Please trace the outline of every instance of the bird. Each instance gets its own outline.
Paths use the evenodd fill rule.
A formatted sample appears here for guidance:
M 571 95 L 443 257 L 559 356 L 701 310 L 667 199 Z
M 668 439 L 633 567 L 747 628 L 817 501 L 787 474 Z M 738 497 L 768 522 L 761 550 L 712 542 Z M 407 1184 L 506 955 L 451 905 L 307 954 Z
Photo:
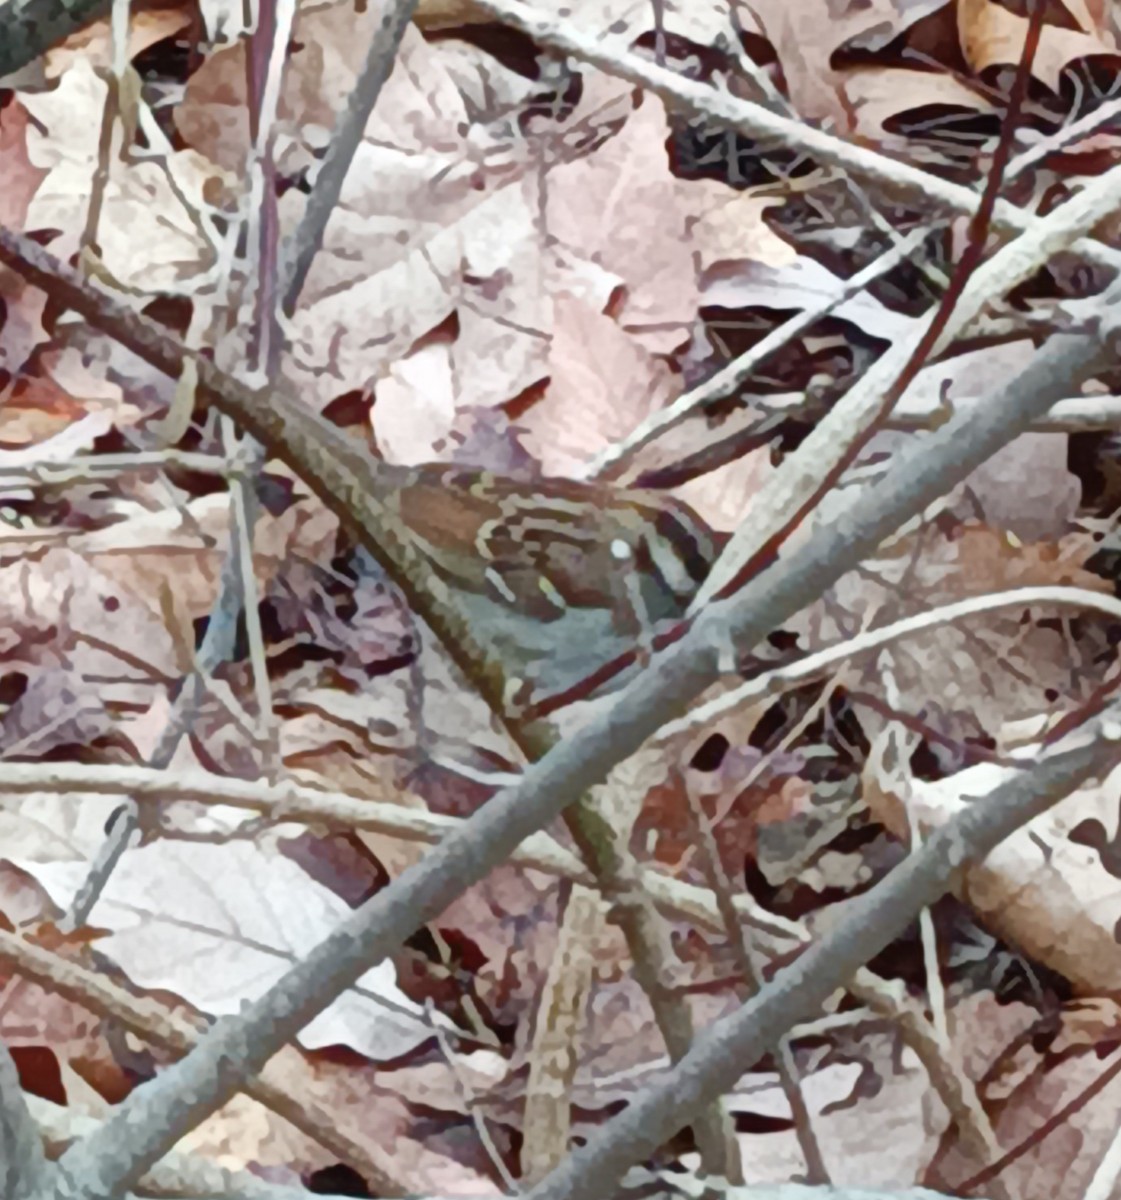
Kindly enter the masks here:
M 566 692 L 616 659 L 649 648 L 656 634 L 681 619 L 715 560 L 722 540 L 689 505 L 661 491 L 555 478 L 526 481 L 453 465 L 433 463 L 414 467 L 399 486 L 392 506 L 434 574 L 447 584 L 476 637 L 483 639 L 502 661 L 505 672 L 529 685 L 534 693 Z

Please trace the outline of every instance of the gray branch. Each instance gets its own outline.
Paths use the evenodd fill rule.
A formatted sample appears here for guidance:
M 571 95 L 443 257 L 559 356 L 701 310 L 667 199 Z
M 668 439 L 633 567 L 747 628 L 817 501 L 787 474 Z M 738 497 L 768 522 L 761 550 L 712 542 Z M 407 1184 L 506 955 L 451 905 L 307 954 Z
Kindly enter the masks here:
M 220 1022 L 189 1056 L 134 1093 L 106 1122 L 99 1133 L 68 1151 L 58 1163 L 60 1194 L 90 1200 L 127 1189 L 189 1130 L 233 1095 L 274 1053 L 366 970 L 387 957 L 410 935 L 507 858 L 521 841 L 542 827 L 608 772 L 719 676 L 724 646 L 750 647 L 821 594 L 898 527 L 948 491 L 1045 411 L 1051 402 L 1114 361 L 1105 335 L 1097 332 L 1054 336 L 1023 372 L 988 402 L 966 411 L 903 454 L 882 481 L 861 493 L 850 508 L 822 525 L 803 544 L 729 600 L 713 605 L 676 646 L 656 657 L 642 677 L 620 693 L 615 707 L 527 769 L 520 785 L 503 790 L 421 861 L 365 904 L 240 1016 Z M 830 990 L 852 972 L 844 955 L 845 972 L 820 984 Z M 597 1174 L 586 1196 L 604 1191 L 605 1175 Z M 561 1194 L 547 1181 L 548 1196 Z
M 27 66 L 52 46 L 110 10 L 110 0 L 8 0 L 0 6 L 0 78 Z
M 4 1043 L 0 1041 L 0 1200 L 21 1200 L 35 1194 L 46 1168 L 46 1161 L 38 1130 L 21 1087 L 17 1067 Z
M 346 109 L 339 119 L 300 224 L 294 236 L 288 273 L 284 283 L 283 309 L 290 314 L 294 309 L 313 259 L 321 246 L 327 224 L 336 207 L 349 168 L 381 91 L 391 74 L 401 42 L 418 4 L 418 0 L 388 0 L 387 7 L 369 52 L 360 77 L 350 95 Z
M 527 1200 L 593 1200 L 634 1162 L 642 1160 L 676 1132 L 710 1099 L 733 1088 L 740 1076 L 796 1023 L 813 1017 L 836 988 L 900 934 L 924 906 L 934 903 L 949 887 L 954 872 L 967 862 L 983 859 L 1002 839 L 1061 799 L 1094 773 L 1104 774 L 1121 759 L 1120 727 L 1114 712 L 1112 738 L 1100 736 L 1104 722 L 1097 722 L 1096 736 L 1079 736 L 1077 744 L 1026 766 L 986 797 L 976 797 L 963 813 L 930 836 L 926 844 L 872 890 L 849 902 L 844 915 L 828 937 L 815 944 L 734 1014 L 714 1025 L 698 1038 L 692 1050 L 622 1114 L 596 1134 L 527 1195 Z

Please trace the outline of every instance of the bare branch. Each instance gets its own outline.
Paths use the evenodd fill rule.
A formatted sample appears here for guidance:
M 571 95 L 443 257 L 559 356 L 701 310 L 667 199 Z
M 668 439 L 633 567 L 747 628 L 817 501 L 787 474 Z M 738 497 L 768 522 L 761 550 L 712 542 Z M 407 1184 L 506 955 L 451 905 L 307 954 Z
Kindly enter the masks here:
M 1040 763 L 1029 760 L 1021 771 L 1009 771 L 1007 780 L 986 797 L 978 797 L 961 815 L 931 835 L 926 845 L 869 892 L 851 901 L 830 936 L 817 943 L 732 1016 L 717 1023 L 699 1039 L 692 1052 L 624 1112 L 528 1194 L 529 1200 L 596 1200 L 610 1181 L 620 1178 L 630 1165 L 645 1158 L 682 1126 L 701 1105 L 732 1088 L 744 1070 L 759 1059 L 794 1023 L 815 1014 L 837 986 L 903 931 L 923 906 L 933 903 L 949 888 L 953 873 L 967 861 L 981 859 L 1005 837 L 1068 794 L 1089 777 L 1106 773 L 1121 757 L 1121 725 L 1113 713 Z
M 6 1200 L 21 1200 L 34 1194 L 44 1174 L 46 1162 L 37 1127 L 21 1087 L 17 1068 L 5 1044 L 0 1041 L 0 1195 Z
M 1056 335 L 1002 393 L 958 417 L 901 456 L 887 477 L 858 496 L 850 508 L 820 527 L 777 566 L 751 582 L 734 599 L 711 606 L 676 645 L 655 657 L 644 675 L 619 693 L 615 707 L 528 767 L 520 785 L 503 790 L 416 865 L 368 901 L 241 1015 L 222 1021 L 191 1055 L 139 1090 L 116 1110 L 100 1133 L 67 1153 L 59 1164 L 73 1200 L 88 1200 L 129 1186 L 200 1119 L 220 1105 L 330 1001 L 501 861 L 522 841 L 595 784 L 720 674 L 728 645 L 752 645 L 815 598 L 909 518 L 921 512 L 1024 428 L 1060 394 L 1115 360 L 1108 340 L 1114 329 L 1102 327 L 1090 333 Z M 943 838 L 930 842 L 931 849 L 945 846 Z

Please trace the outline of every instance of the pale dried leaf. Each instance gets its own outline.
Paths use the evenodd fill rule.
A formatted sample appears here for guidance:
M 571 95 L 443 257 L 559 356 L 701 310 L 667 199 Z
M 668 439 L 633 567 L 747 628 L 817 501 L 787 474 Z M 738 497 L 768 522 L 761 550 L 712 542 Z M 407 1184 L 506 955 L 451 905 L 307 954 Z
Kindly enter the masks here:
M 1121 772 L 1115 771 L 1100 785 L 1082 788 L 1006 839 L 981 863 L 967 866 L 954 891 L 994 933 L 1062 975 L 1082 994 L 1111 993 L 1121 988 L 1121 952 L 1113 934 L 1121 915 L 1121 882 L 1105 869 L 1097 850 L 1071 842 L 1066 834 L 1086 820 L 1097 819 L 1109 837 L 1117 833 L 1118 805 L 1121 794 Z M 936 783 L 897 779 L 897 798 L 890 804 L 870 793 L 868 798 L 880 820 L 898 822 L 898 804 L 903 803 L 914 820 L 928 829 L 942 826 L 969 804 L 984 803 L 987 795 L 1014 772 L 1011 768 L 982 763 Z M 906 839 L 908 830 L 895 826 L 895 834 Z
M 964 54 L 974 70 L 979 71 L 995 65 L 1013 66 L 1020 61 L 1028 20 L 992 0 L 957 0 L 958 25 Z M 1077 59 L 1116 52 L 1116 41 L 1108 32 L 1100 37 L 1045 22 L 1041 31 L 1039 45 L 1032 62 L 1032 74 L 1053 90 L 1058 90 L 1063 69 Z
M 350 913 L 347 905 L 287 859 L 244 841 L 221 845 L 157 842 L 125 852 L 91 915 L 91 924 L 113 931 L 98 944 L 141 987 L 169 990 L 213 1016 L 238 1012 L 244 1002 L 260 996 Z M 433 1036 L 417 1007 L 397 988 L 392 963 L 384 962 L 371 970 L 304 1029 L 299 1040 L 308 1048 L 343 1043 L 374 1059 L 393 1058 Z M 68 904 L 89 866 L 84 862 L 43 862 L 12 855 L 12 860 L 32 872 L 60 905 Z
M 113 155 L 98 230 L 101 258 L 109 272 L 125 286 L 145 291 L 188 292 L 194 276 L 209 265 L 213 251 L 200 232 L 194 213 L 205 207 L 204 188 L 214 173 L 207 161 L 191 150 L 170 155 L 166 167 L 174 172 L 175 188 L 170 184 L 164 166 L 154 161 L 123 162 Z M 53 253 L 65 257 L 77 251 L 98 159 L 100 116 L 105 104 L 106 86 L 83 57 L 68 69 L 51 92 L 24 93 L 21 100 L 38 125 L 28 131 L 28 153 L 32 162 L 47 173 L 27 210 L 27 225 L 61 229 L 64 234 L 52 244 Z M 186 210 L 179 196 L 186 196 L 193 211 Z

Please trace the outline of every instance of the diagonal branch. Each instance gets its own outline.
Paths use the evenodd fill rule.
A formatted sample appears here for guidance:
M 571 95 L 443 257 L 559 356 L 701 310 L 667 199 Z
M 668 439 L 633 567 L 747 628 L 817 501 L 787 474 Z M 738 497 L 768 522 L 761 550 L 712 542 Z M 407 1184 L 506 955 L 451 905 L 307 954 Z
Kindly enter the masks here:
M 6 1046 L 0 1041 L 0 1194 L 7 1200 L 21 1200 L 34 1194 L 46 1172 L 47 1166 L 37 1127 L 28 1106 L 28 1101 L 22 1090 L 17 1067 Z
M 615 706 L 526 769 L 522 782 L 499 793 L 428 855 L 360 908 L 240 1016 L 220 1022 L 194 1052 L 122 1103 L 96 1136 L 70 1150 L 58 1164 L 65 1178 L 56 1181 L 75 1200 L 88 1200 L 125 1189 L 203 1117 L 221 1104 L 337 995 L 510 854 L 520 842 L 596 783 L 720 675 L 725 645 L 751 645 L 816 598 L 905 521 L 918 514 L 1019 433 L 1075 380 L 1084 380 L 1114 361 L 1108 325 L 1090 333 L 1057 335 L 1000 394 L 958 417 L 901 456 L 888 475 L 732 599 L 712 606 L 677 645 L 656 657 L 643 677 L 620 692 Z M 259 420 L 278 452 L 292 453 L 287 430 Z M 320 425 L 319 419 L 301 412 L 301 427 Z
M 1121 724 L 1112 712 L 1042 761 L 1008 773 L 1005 781 L 986 797 L 978 797 L 960 816 L 933 834 L 922 848 L 872 890 L 848 903 L 847 911 L 829 937 L 816 944 L 731 1017 L 723 1019 L 699 1038 L 692 1052 L 529 1194 L 527 1200 L 594 1200 L 633 1163 L 647 1156 L 689 1120 L 690 1114 L 711 1098 L 732 1088 L 744 1070 L 759 1059 L 795 1023 L 817 1013 L 836 987 L 904 930 L 922 907 L 933 903 L 948 889 L 954 872 L 966 861 L 982 858 L 1004 838 L 1061 799 L 1089 777 L 1106 773 L 1121 759 Z
M 613 49 L 594 33 L 585 33 L 571 21 L 556 17 L 517 0 L 472 0 L 475 6 L 502 23 L 520 30 L 541 45 L 550 46 L 660 97 L 670 108 L 708 119 L 760 141 L 772 141 L 799 149 L 816 160 L 881 185 L 887 192 L 905 195 L 927 212 L 933 204 L 949 213 L 972 215 L 980 205 L 980 196 L 971 189 L 826 132 L 804 122 L 772 112 L 761 105 L 715 90 L 711 85 L 691 80 L 633 53 Z M 1036 225 L 1036 215 L 1002 199 L 994 208 L 993 225 L 1022 232 Z M 1115 269 L 1121 268 L 1121 251 L 1087 237 L 1080 241 L 1075 250 L 1087 258 Z
M 400 45 L 417 6 L 418 0 L 390 0 L 371 45 L 361 76 L 350 94 L 346 109 L 339 118 L 313 190 L 293 239 L 282 299 L 283 309 L 291 315 L 294 310 L 312 261 L 322 244 L 324 232 L 341 194 L 347 172 L 382 89 L 392 72 Z

